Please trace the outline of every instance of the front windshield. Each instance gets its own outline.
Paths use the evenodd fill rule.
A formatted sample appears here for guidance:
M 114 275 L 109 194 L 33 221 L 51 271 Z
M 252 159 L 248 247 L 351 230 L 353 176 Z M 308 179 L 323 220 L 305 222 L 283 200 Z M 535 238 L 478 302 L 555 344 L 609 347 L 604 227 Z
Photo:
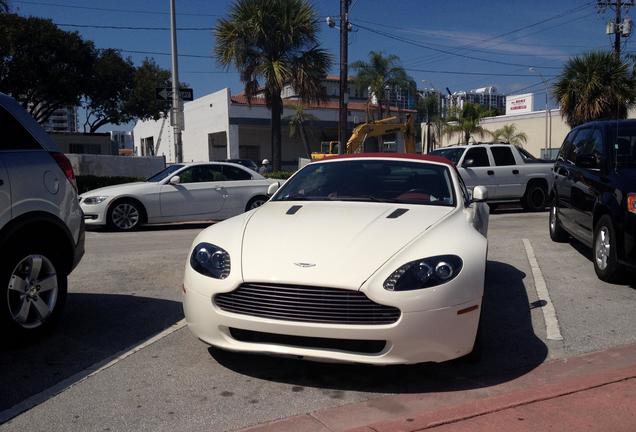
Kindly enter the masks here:
M 158 182 L 164 179 L 169 175 L 182 168 L 185 165 L 175 164 L 169 166 L 150 177 L 145 181 L 148 182 Z
M 636 126 L 620 126 L 610 128 L 610 138 L 609 142 L 613 145 L 610 146 L 613 152 L 612 156 L 617 166 L 636 166 Z
M 438 149 L 431 152 L 432 155 L 444 157 L 452 162 L 457 165 L 459 162 L 464 152 L 465 148 L 449 148 L 445 149 Z
M 455 199 L 451 176 L 448 167 L 429 163 L 394 160 L 366 160 L 347 160 L 322 163 L 314 163 L 307 166 L 285 184 L 273 200 L 280 201 L 308 200 L 313 201 L 360 201 L 447 206 L 455 206 Z

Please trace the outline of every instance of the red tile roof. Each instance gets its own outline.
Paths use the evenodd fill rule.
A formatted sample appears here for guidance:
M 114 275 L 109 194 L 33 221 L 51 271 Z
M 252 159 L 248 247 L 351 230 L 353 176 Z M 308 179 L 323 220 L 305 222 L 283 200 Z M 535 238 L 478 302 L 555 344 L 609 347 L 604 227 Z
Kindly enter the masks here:
M 339 104 L 337 101 L 329 100 L 319 103 L 321 104 L 313 103 L 304 103 L 296 99 L 283 99 L 283 105 L 286 107 L 291 107 L 302 104 L 305 109 L 324 109 L 339 110 Z M 366 103 L 362 102 L 354 102 L 350 101 L 348 104 L 348 110 L 353 111 L 366 111 Z M 231 97 L 231 102 L 240 105 L 247 105 L 247 99 L 244 94 L 239 94 Z M 256 106 L 261 106 L 265 105 L 265 99 L 260 97 L 252 98 L 251 105 Z M 398 107 L 391 107 L 391 113 L 396 113 L 400 112 L 407 113 L 415 113 L 415 110 L 403 109 L 398 110 Z M 377 106 L 372 104 L 369 107 L 370 111 L 376 110 Z

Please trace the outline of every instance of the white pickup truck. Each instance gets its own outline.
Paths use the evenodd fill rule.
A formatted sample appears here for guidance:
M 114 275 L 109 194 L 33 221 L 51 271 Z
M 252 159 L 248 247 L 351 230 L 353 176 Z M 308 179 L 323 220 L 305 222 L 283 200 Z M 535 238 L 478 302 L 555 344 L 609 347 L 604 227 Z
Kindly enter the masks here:
M 552 188 L 554 177 L 553 171 L 554 162 L 537 159 L 525 150 L 514 145 L 506 144 L 476 144 L 465 146 L 453 146 L 434 150 L 431 154 L 444 157 L 455 163 L 466 185 L 470 189 L 478 185 L 486 186 L 488 190 L 488 203 L 519 201 L 526 210 L 535 211 L 543 210 L 548 204 L 548 193 Z

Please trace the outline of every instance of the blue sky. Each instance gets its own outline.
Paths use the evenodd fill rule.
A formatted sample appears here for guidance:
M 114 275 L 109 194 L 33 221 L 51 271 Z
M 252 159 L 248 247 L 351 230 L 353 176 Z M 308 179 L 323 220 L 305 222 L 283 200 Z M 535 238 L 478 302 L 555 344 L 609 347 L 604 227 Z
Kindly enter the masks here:
M 421 87 L 449 88 L 453 91 L 494 85 L 505 93 L 514 93 L 542 81 L 527 70 L 532 64 L 548 79 L 556 74 L 568 57 L 593 49 L 611 49 L 611 40 L 605 33 L 605 24 L 611 17 L 610 12 L 600 13 L 595 8 L 596 1 L 566 0 L 418 0 L 353 0 L 350 18 L 355 30 L 350 34 L 350 61 L 365 59 L 371 49 L 398 55 L 404 66 Z M 108 2 L 83 2 L 79 0 L 10 0 L 14 10 L 21 14 L 50 18 L 58 24 L 146 27 L 169 27 L 169 0 L 112 0 Z M 183 30 L 178 33 L 179 53 L 201 57 L 180 57 L 180 78 L 194 88 L 195 98 L 227 86 L 235 93 L 243 88 L 235 71 L 224 71 L 211 57 L 214 41 L 210 30 Z M 117 48 L 130 51 L 170 52 L 169 31 L 95 29 L 63 26 L 68 30 L 76 30 L 86 38 L 93 40 L 98 48 Z M 212 28 L 219 18 L 227 13 L 233 2 L 229 0 L 177 0 L 177 27 Z M 338 59 L 338 31 L 324 24 L 320 36 L 322 43 Z M 312 0 L 321 17 L 339 15 L 339 0 Z M 163 67 L 170 68 L 170 56 L 123 52 L 138 65 L 146 56 L 153 57 Z M 541 84 L 529 89 L 540 95 L 545 87 Z M 506 74 L 519 76 L 470 75 L 466 73 Z M 626 40 L 626 51 L 636 46 L 636 42 Z M 544 22 L 517 32 L 517 30 L 545 20 Z M 332 71 L 337 74 L 337 63 Z

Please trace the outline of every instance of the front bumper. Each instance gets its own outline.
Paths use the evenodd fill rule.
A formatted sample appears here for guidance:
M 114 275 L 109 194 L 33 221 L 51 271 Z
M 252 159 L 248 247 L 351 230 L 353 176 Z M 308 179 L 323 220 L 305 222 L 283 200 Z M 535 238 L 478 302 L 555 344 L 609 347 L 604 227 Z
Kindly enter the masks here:
M 87 205 L 80 201 L 80 206 L 84 214 L 84 221 L 87 226 L 102 226 L 107 224 L 107 216 L 108 206 L 111 200 L 109 199 L 99 204 L 91 205 Z
M 214 305 L 212 297 L 190 286 L 196 278 L 188 278 L 188 272 L 194 272 L 188 267 L 184 284 L 185 291 L 183 302 L 186 321 L 193 334 L 206 343 L 227 350 L 242 352 L 255 352 L 277 355 L 301 357 L 314 360 L 362 363 L 381 365 L 447 361 L 468 354 L 473 348 L 479 320 L 481 298 L 463 304 L 416 312 L 403 312 L 398 322 L 387 325 L 351 325 L 284 321 L 225 312 Z M 332 339 L 356 341 L 385 341 L 384 349 L 372 354 L 341 349 L 309 347 L 268 342 L 250 342 L 236 339 L 232 334 L 233 329 L 244 330 L 266 334 L 294 336 L 317 339 Z M 476 305 L 477 309 L 459 315 L 458 312 Z

